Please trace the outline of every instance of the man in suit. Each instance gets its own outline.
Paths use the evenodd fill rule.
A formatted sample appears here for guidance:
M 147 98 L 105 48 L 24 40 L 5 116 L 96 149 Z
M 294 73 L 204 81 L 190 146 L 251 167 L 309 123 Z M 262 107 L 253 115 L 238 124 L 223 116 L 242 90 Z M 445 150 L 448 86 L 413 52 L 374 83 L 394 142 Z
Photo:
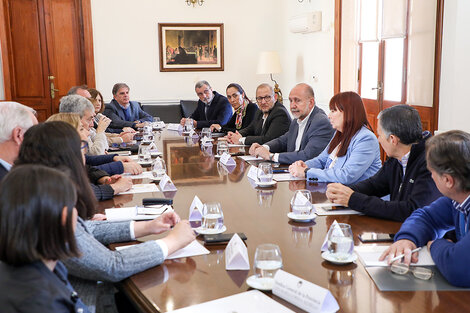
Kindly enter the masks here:
M 195 88 L 196 93 L 199 98 L 198 105 L 195 111 L 191 114 L 190 118 L 193 119 L 194 127 L 197 128 L 202 128 L 209 127 L 213 124 L 225 125 L 230 119 L 232 115 L 232 108 L 227 98 L 212 90 L 212 88 L 208 82 L 203 80 L 196 83 Z M 187 118 L 182 118 L 180 122 L 183 126 L 185 123 Z
M 131 127 L 135 129 L 143 126 L 145 122 L 152 122 L 153 120 L 152 116 L 142 110 L 139 103 L 134 101 L 130 101 L 129 94 L 129 88 L 127 84 L 123 83 L 118 83 L 113 86 L 112 92 L 113 94 L 113 100 L 108 104 L 107 104 L 103 113 L 106 116 L 112 120 L 109 128 L 116 129 L 121 129 L 125 127 Z
M 0 102 L 0 182 L 3 178 L 10 170 L 14 162 L 18 155 L 21 143 L 22 143 L 24 134 L 30 127 L 38 123 L 36 116 L 35 117 L 36 112 L 31 108 L 15 102 Z
M 256 100 L 260 110 L 255 115 L 254 119 L 248 127 L 234 133 L 229 131 L 227 138 L 230 143 L 239 144 L 251 145 L 255 143 L 263 144 L 284 134 L 288 131 L 291 120 L 289 113 L 283 105 L 277 101 L 277 95 L 269 84 L 263 83 L 257 87 L 256 94 Z
M 287 133 L 262 145 L 254 142 L 250 148 L 250 154 L 258 156 L 265 159 L 286 164 L 290 164 L 298 160 L 306 161 L 315 157 L 322 152 L 332 138 L 334 131 L 325 112 L 315 105 L 314 93 L 312 87 L 304 83 L 295 86 L 289 94 L 290 108 L 291 112 L 295 119 L 291 122 L 289 130 Z

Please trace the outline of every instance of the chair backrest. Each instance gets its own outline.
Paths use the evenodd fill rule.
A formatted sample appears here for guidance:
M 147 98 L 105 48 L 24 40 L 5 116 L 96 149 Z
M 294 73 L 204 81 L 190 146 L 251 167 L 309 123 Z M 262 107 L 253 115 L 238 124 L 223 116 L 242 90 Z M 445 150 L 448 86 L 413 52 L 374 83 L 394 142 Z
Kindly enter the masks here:
M 160 117 L 160 119 L 166 123 L 179 123 L 182 117 L 182 111 L 180 105 L 176 104 L 171 104 L 169 105 L 143 105 L 143 110 L 149 114 L 154 117 Z
M 188 117 L 196 110 L 198 103 L 198 101 L 190 100 L 180 100 L 180 104 L 182 112 L 183 117 Z

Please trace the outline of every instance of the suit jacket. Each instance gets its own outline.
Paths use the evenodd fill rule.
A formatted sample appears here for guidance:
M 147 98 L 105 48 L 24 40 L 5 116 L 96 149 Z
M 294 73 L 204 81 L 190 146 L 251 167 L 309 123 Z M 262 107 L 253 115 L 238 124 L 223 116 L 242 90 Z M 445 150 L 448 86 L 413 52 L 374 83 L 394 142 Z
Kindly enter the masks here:
M 19 266 L 12 266 L 0 261 L 0 287 L 2 291 L 0 295 L 1 311 L 5 313 L 34 312 L 67 312 L 69 313 L 76 312 L 80 309 L 85 313 L 90 312 L 84 304 L 77 296 L 67 279 L 67 271 L 64 265 L 59 261 L 56 266 L 53 272 L 49 270 L 43 262 L 38 261 L 30 264 Z
M 240 129 L 243 129 L 249 126 L 249 125 L 253 120 L 257 111 L 259 110 L 257 105 L 251 102 L 250 101 L 247 105 L 245 115 L 242 119 L 242 125 Z M 226 125 L 222 127 L 222 132 L 227 132 L 231 131 L 233 132 L 237 131 L 235 123 L 236 122 L 237 114 L 233 113 L 232 117 Z
M 129 113 L 131 121 L 127 121 L 123 110 L 117 101 L 114 98 L 110 103 L 106 104 L 103 114 L 110 118 L 111 122 L 108 128 L 115 129 L 121 129 L 124 127 L 131 127 L 135 128 L 135 121 L 146 122 L 144 121 L 152 122 L 153 120 L 152 116 L 142 110 L 138 102 L 130 101 L 129 106 Z
M 130 230 L 130 222 L 84 221 L 79 217 L 75 234 L 78 248 L 82 254 L 80 258 L 70 258 L 64 261 L 71 275 L 70 280 L 75 289 L 81 294 L 82 301 L 93 309 L 97 301 L 96 297 L 97 287 L 96 281 L 115 282 L 119 281 L 137 273 L 158 265 L 164 261 L 163 254 L 159 244 L 152 240 L 131 247 L 120 251 L 113 251 L 108 249 L 105 245 L 116 242 L 122 242 L 131 241 Z
M 266 143 L 270 148 L 270 152 L 279 153 L 279 162 L 290 164 L 298 160 L 306 161 L 319 155 L 328 144 L 334 134 L 334 130 L 331 125 L 327 116 L 321 108 L 314 106 L 308 120 L 303 133 L 299 150 L 295 152 L 295 146 L 299 128 L 298 121 L 296 118 L 291 123 L 288 132 L 281 136 Z
M 198 100 L 198 105 L 195 111 L 190 116 L 193 120 L 197 121 L 197 128 L 202 128 L 209 127 L 213 124 L 218 124 L 224 126 L 229 121 L 232 114 L 232 108 L 227 98 L 221 95 L 215 91 L 213 91 L 214 96 L 212 101 L 207 111 L 207 117 L 205 111 L 205 104 L 200 100 Z
M 1 164 L 0 165 L 0 183 L 2 180 L 8 173 L 7 169 Z
M 246 137 L 245 142 L 246 145 L 250 145 L 253 143 L 263 144 L 286 133 L 288 131 L 291 120 L 290 116 L 286 108 L 280 103 L 277 101 L 269 113 L 263 126 L 263 113 L 260 109 L 256 112 L 255 117 L 248 127 L 241 130 L 238 132 L 244 137 Z
M 326 164 L 330 156 L 328 152 L 329 144 L 320 155 L 313 159 L 306 162 L 307 166 L 310 168 L 307 172 L 307 179 L 312 181 L 323 182 L 338 182 L 344 184 L 350 184 L 364 180 L 374 175 L 381 167 L 379 143 L 374 133 L 365 127 L 362 127 L 352 138 L 345 155 L 337 158 L 335 165 L 331 168 L 326 168 Z

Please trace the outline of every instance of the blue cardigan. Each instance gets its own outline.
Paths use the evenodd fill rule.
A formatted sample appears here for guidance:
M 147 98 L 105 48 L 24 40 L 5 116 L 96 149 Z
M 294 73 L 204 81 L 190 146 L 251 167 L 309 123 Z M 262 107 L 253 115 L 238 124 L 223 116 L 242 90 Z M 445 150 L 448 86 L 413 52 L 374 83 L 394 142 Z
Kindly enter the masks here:
M 353 137 L 350 142 L 349 146 L 345 155 L 338 158 L 335 164 L 332 168 L 325 168 L 328 160 L 330 156 L 328 152 L 329 144 L 320 155 L 313 159 L 306 161 L 307 166 L 310 168 L 307 172 L 307 179 L 312 181 L 321 182 L 338 182 L 347 185 L 366 179 L 374 175 L 381 167 L 379 143 L 375 135 L 367 127 L 362 127 Z
M 407 239 L 413 241 L 418 247 L 425 246 L 429 240 L 434 240 L 431 246 L 430 253 L 437 267 L 444 277 L 453 285 L 461 287 L 470 287 L 470 236 L 468 230 L 466 234 L 462 233 L 461 228 L 465 224 L 462 214 L 453 207 L 451 198 L 445 197 L 441 197 L 426 207 L 416 210 L 403 224 L 400 230 L 395 236 L 395 240 Z M 456 229 L 457 244 L 442 238 L 447 231 Z M 470 217 L 466 223 L 467 230 L 470 223 Z

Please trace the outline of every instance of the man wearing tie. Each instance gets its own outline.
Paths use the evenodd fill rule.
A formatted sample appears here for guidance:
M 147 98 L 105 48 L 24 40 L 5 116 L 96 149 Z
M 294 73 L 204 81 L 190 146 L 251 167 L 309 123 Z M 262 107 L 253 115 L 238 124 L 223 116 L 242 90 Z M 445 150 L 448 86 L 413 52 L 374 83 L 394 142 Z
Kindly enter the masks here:
M 265 144 L 253 143 L 250 149 L 250 154 L 258 156 L 265 159 L 286 164 L 290 164 L 298 160 L 306 161 L 315 157 L 322 152 L 332 138 L 334 131 L 325 112 L 315 105 L 314 93 L 312 87 L 304 83 L 299 83 L 291 91 L 289 95 L 290 107 L 291 112 L 295 119 L 291 123 L 288 132 L 277 138 L 269 141 Z
M 194 127 L 198 129 L 208 127 L 213 124 L 225 125 L 230 119 L 232 115 L 232 108 L 227 98 L 212 90 L 212 88 L 208 82 L 203 80 L 196 83 L 195 88 L 196 93 L 199 98 L 198 105 L 195 111 L 191 114 L 190 118 L 193 119 Z M 181 125 L 185 125 L 186 118 L 181 118 Z

